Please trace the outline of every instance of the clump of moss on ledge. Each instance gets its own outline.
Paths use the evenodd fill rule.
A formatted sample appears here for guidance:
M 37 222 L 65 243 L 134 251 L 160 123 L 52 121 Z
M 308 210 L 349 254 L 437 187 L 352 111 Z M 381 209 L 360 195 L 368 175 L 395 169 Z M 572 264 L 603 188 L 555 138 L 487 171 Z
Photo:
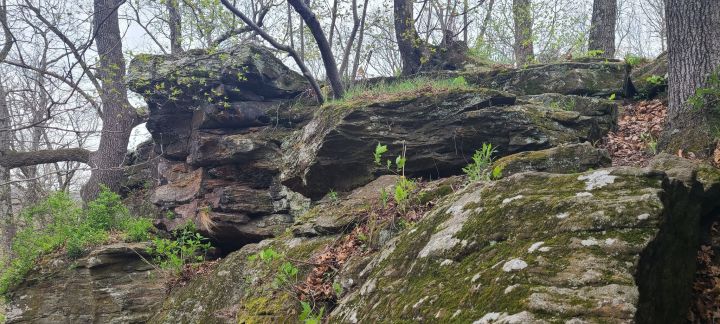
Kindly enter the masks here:
M 376 102 L 393 101 L 425 95 L 443 93 L 459 90 L 468 90 L 472 88 L 467 82 L 464 77 L 461 76 L 449 79 L 434 79 L 427 77 L 419 77 L 402 81 L 392 82 L 382 82 L 372 85 L 361 84 L 352 87 L 347 90 L 345 96 L 341 99 L 328 101 L 322 106 L 350 106 L 366 102 Z

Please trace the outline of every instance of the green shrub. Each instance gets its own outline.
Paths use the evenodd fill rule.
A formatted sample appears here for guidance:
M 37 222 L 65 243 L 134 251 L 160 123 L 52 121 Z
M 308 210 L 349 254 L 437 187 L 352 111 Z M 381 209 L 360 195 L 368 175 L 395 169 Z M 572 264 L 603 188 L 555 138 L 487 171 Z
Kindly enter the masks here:
M 86 213 L 88 223 L 93 227 L 99 229 L 109 230 L 114 228 L 118 228 L 122 219 L 129 217 L 128 209 L 122 204 L 121 197 L 117 194 L 102 186 L 100 193 L 96 199 L 88 203 Z
M 121 221 L 121 230 L 125 235 L 125 239 L 130 242 L 139 242 L 146 241 L 150 240 L 150 232 L 153 226 L 153 224 L 151 220 L 147 218 L 126 218 Z
M 12 247 L 13 257 L 8 265 L 0 270 L 0 295 L 5 295 L 9 289 L 21 281 L 41 256 L 59 250 L 64 250 L 66 256 L 70 258 L 78 258 L 84 255 L 90 247 L 102 244 L 108 240 L 110 230 L 120 230 L 124 232 L 126 237 L 133 241 L 148 240 L 151 221 L 147 219 L 134 219 L 130 217 L 127 209 L 122 203 L 119 196 L 103 187 L 97 199 L 88 203 L 85 210 L 65 192 L 58 192 L 50 195 L 47 199 L 22 211 L 19 216 L 19 229 L 13 240 Z
M 502 168 L 496 168 L 492 170 L 489 169 L 493 161 L 493 156 L 497 151 L 490 143 L 484 143 L 481 150 L 476 150 L 473 156 L 472 155 L 473 162 L 462 169 L 466 174 L 470 181 L 487 180 L 495 179 L 500 177 L 502 173 Z
M 647 62 L 647 59 L 633 54 L 626 54 L 624 58 L 625 62 L 632 67 L 637 66 L 639 65 Z
M 196 263 L 204 260 L 204 255 L 210 247 L 208 239 L 197 233 L 191 222 L 189 225 L 175 232 L 175 240 L 159 238 L 153 240 L 149 251 L 154 257 L 154 261 L 159 265 L 161 269 L 169 270 L 175 273 L 179 273 L 185 264 Z

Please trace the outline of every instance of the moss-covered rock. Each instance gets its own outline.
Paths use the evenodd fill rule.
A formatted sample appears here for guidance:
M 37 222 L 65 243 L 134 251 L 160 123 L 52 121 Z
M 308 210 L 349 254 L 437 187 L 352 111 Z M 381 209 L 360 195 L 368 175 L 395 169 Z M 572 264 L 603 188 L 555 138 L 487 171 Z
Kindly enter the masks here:
M 97 248 L 87 256 L 74 261 L 58 258 L 45 260 L 29 273 L 27 277 L 18 287 L 13 290 L 7 316 L 7 323 L 144 323 L 157 311 L 165 296 L 164 284 L 156 278 L 158 274 L 153 266 L 146 261 L 150 257 L 146 254 L 147 244 L 139 243 L 118 243 Z
M 702 230 L 701 219 L 716 202 L 706 200 L 693 183 L 688 187 L 658 171 L 636 169 L 615 168 L 568 175 L 537 173 L 520 173 L 496 182 L 474 184 L 448 198 L 415 227 L 402 233 L 388 244 L 351 278 L 359 288 L 347 294 L 330 315 L 330 322 L 402 322 L 417 321 L 462 322 L 501 320 L 512 323 L 584 321 L 591 322 L 636 322 L 681 321 L 686 314 L 694 269 L 694 256 Z
M 475 73 L 464 73 L 465 77 L 470 83 L 485 87 L 507 91 L 521 95 L 536 95 L 546 93 L 559 93 L 569 95 L 599 96 L 603 97 L 615 94 L 619 96 L 625 94 L 628 84 L 628 69 L 625 63 L 611 60 L 591 60 L 587 62 L 569 62 L 533 65 L 517 69 L 499 69 Z
M 332 105 L 319 109 L 313 118 L 294 139 L 285 144 L 281 181 L 290 188 L 316 200 L 331 190 L 348 191 L 367 183 L 382 173 L 385 167 L 372 162 L 373 152 L 378 143 L 387 144 L 390 151 L 386 154 L 393 158 L 401 153 L 404 143 L 407 152 L 406 175 L 433 179 L 461 173 L 461 169 L 468 164 L 475 150 L 481 148 L 484 143 L 492 143 L 501 156 L 519 152 L 543 149 L 563 144 L 598 140 L 613 126 L 616 112 L 603 104 L 572 112 L 527 102 L 516 102 L 516 98 L 506 93 L 487 89 L 456 89 L 439 93 L 423 94 L 389 100 L 359 103 L 350 106 Z
M 592 169 L 597 169 L 610 166 L 611 162 L 610 156 L 606 150 L 596 148 L 587 142 L 577 144 L 568 144 L 544 150 L 536 151 L 522 152 L 501 158 L 494 163 L 492 169 L 499 168 L 502 172 L 502 176 L 507 176 L 517 173 L 531 171 L 537 171 L 555 173 L 575 173 L 582 172 Z

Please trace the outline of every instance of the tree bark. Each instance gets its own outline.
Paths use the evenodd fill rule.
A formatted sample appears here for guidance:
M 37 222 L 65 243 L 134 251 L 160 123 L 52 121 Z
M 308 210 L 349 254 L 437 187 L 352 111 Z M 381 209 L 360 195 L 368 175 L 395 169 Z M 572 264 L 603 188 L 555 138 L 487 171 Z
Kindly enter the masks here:
M 80 148 L 68 148 L 66 149 L 59 149 L 41 150 L 30 152 L 22 152 L 6 151 L 0 152 L 0 166 L 9 169 L 51 163 L 66 161 L 71 161 L 84 163 L 88 163 L 92 152 L 88 150 Z
M 103 104 L 102 124 L 102 131 L 97 151 L 91 154 L 88 163 L 93 169 L 90 178 L 80 192 L 85 202 L 95 199 L 103 184 L 116 193 L 120 188 L 120 183 L 124 175 L 122 167 L 123 161 L 127 152 L 131 130 L 137 123 L 140 117 L 128 101 L 125 77 L 126 72 L 117 9 L 125 0 L 94 0 L 93 26 L 97 34 L 96 43 L 99 59 L 99 65 L 97 74 L 102 83 L 100 91 L 100 97 Z
M 615 54 L 615 30 L 617 14 L 617 0 L 594 0 L 589 36 L 588 51 L 599 50 L 603 51 L 602 57 L 614 58 Z
M 182 26 L 182 17 L 180 13 L 179 2 L 178 0 L 166 0 L 166 8 L 168 12 L 168 23 L 170 31 L 170 45 L 172 54 L 177 54 L 183 52 L 182 45 L 182 34 L 181 30 Z
M 660 142 L 660 148 L 673 153 L 680 149 L 693 152 L 702 156 L 709 155 L 717 135 L 712 134 L 719 120 L 717 111 L 720 107 L 696 107 L 688 103 L 688 99 L 695 94 L 696 89 L 705 87 L 709 76 L 714 73 L 720 73 L 720 0 L 666 0 L 666 12 L 668 40 L 668 122 Z
M 333 4 L 331 12 L 331 21 L 329 33 L 329 40 L 328 38 L 329 46 L 332 48 L 336 23 L 337 16 L 338 4 L 339 0 L 333 0 Z
M 413 0 L 394 0 L 394 19 L 395 33 L 402 62 L 402 75 L 405 76 L 416 74 L 421 70 L 423 64 L 426 59 L 427 45 L 419 36 L 415 27 L 415 22 L 413 12 Z
M 512 6 L 514 25 L 514 38 L 515 42 L 514 47 L 514 53 L 517 66 L 521 66 L 530 63 L 534 62 L 534 54 L 532 22 L 531 0 L 513 0 L 513 6 Z
M 317 18 L 308 6 L 301 0 L 288 0 L 288 2 L 302 18 L 307 25 L 316 41 L 325 67 L 326 75 L 332 87 L 334 96 L 337 99 L 342 98 L 344 94 L 344 90 L 333 54 L 328 42 Z

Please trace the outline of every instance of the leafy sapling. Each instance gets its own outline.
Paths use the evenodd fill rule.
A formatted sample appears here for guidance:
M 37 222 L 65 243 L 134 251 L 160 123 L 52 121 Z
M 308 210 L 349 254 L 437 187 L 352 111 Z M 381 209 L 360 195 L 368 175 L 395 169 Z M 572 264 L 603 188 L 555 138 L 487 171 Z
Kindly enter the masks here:
M 487 180 L 496 179 L 500 177 L 502 173 L 502 167 L 498 170 L 489 170 L 494 158 L 492 157 L 498 151 L 489 143 L 483 143 L 482 149 L 476 150 L 473 156 L 472 155 L 473 162 L 463 168 L 463 170 L 471 181 Z

